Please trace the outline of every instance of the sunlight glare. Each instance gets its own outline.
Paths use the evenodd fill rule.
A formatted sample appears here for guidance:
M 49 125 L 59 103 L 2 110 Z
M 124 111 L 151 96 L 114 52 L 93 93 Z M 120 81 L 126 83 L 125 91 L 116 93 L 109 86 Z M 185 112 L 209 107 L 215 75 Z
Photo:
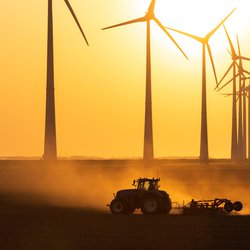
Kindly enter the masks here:
M 156 0 L 155 15 L 163 24 L 163 25 L 202 37 L 204 36 L 213 29 L 235 8 L 236 8 L 235 12 L 229 17 L 225 23 L 231 35 L 240 34 L 242 37 L 249 29 L 249 24 L 245 21 L 248 17 L 248 11 L 250 8 L 250 2 L 247 0 L 238 1 L 234 0 L 211 0 L 207 1 L 193 0 L 188 1 L 184 0 L 166 1 L 168 0 Z M 225 47 L 225 34 L 221 28 L 212 39 L 220 42 L 213 42 L 213 50 L 215 54 Z M 197 49 L 193 47 L 194 42 L 174 32 L 170 32 L 180 43 L 184 42 L 183 49 L 187 49 L 192 55 L 196 55 Z M 146 12 L 149 5 L 150 1 L 137 0 L 135 4 L 138 13 L 145 11 Z M 160 31 L 158 39 L 162 39 Z

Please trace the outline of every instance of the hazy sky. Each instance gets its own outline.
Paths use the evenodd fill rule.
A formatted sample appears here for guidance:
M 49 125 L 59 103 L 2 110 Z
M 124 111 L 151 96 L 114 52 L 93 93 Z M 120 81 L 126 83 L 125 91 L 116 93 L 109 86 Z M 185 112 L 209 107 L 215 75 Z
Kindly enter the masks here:
M 103 27 L 143 16 L 148 8 L 150 0 L 74 0 L 70 1 L 91 45 L 87 47 L 63 0 L 54 0 L 55 70 L 56 122 L 57 127 L 58 155 L 63 156 L 79 155 L 107 157 L 141 157 L 143 145 L 145 89 L 146 25 L 142 23 L 101 31 Z M 47 27 L 47 0 L 13 0 L 1 2 L 0 9 L 1 51 L 0 55 L 1 74 L 0 109 L 1 113 L 0 148 L 0 156 L 22 155 L 27 156 L 41 156 L 43 152 L 45 113 Z M 199 156 L 201 97 L 201 44 L 175 33 L 170 32 L 189 57 L 188 62 L 169 39 L 156 25 L 152 23 L 152 87 L 154 144 L 156 157 L 179 156 Z M 195 0 L 177 0 L 173 1 L 157 0 L 155 13 L 164 25 L 202 36 L 215 27 L 233 8 L 237 7 L 235 13 L 225 22 L 234 44 L 238 33 L 243 55 L 250 57 L 250 21 L 249 14 L 250 4 L 249 0 L 211 0 L 207 1 Z M 231 115 L 231 98 L 226 98 L 213 91 L 215 84 L 209 59 L 207 62 L 208 123 L 210 157 L 230 157 Z M 229 47 L 222 27 L 210 40 L 219 80 L 231 63 L 230 56 L 226 50 Z M 224 92 L 230 92 L 231 88 L 227 88 Z M 250 71 L 249 64 L 245 64 Z

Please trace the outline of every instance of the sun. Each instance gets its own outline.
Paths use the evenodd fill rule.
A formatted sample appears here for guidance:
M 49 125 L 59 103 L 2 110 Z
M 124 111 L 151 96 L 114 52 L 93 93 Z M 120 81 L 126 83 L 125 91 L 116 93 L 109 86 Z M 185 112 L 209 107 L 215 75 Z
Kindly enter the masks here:
M 155 11 L 156 17 L 166 26 L 173 28 L 202 37 L 204 36 L 218 25 L 222 19 L 223 19 L 236 7 L 235 11 L 225 23 L 229 31 L 229 33 L 233 35 L 238 34 L 243 38 L 250 29 L 250 23 L 246 20 L 248 20 L 250 5 L 250 0 L 208 0 L 204 1 L 198 0 L 156 0 Z M 213 48 L 215 53 L 221 50 L 224 45 L 225 48 L 225 34 L 221 28 L 211 40 L 216 40 L 213 45 Z M 136 0 L 135 6 L 137 13 L 142 12 L 144 9 L 146 12 L 151 0 Z M 186 38 L 183 38 L 184 47 L 191 51 L 192 55 L 195 52 L 192 41 L 190 45 Z M 182 40 L 179 35 L 171 33 L 176 37 Z M 158 38 L 161 36 L 161 31 Z
M 158 0 L 157 5 L 155 11 L 156 15 L 165 22 L 167 26 L 175 26 L 196 34 L 200 36 L 204 35 L 227 15 L 232 9 L 236 7 L 235 1 L 225 0 L 211 0 L 207 1 L 195 0 L 177 0 L 173 1 L 163 0 Z
M 228 20 L 228 24 L 234 29 L 240 30 L 247 26 L 248 15 L 249 15 L 248 11 L 250 6 L 250 2 L 247 0 L 243 0 L 239 1 L 235 0 L 208 0 L 204 1 L 198 0 L 176 0 L 172 1 L 166 0 L 158 0 L 156 3 L 155 14 L 168 25 L 173 25 L 180 28 L 184 29 L 190 32 L 193 32 L 201 36 L 205 34 L 227 15 L 232 9 L 236 8 L 234 15 Z

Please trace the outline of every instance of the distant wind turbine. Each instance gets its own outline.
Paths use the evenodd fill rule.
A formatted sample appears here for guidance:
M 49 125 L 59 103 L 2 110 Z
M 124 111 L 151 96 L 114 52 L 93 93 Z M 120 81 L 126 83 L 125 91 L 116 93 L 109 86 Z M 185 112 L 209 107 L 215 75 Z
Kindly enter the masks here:
M 47 73 L 46 96 L 46 107 L 45 130 L 44 156 L 42 157 L 46 160 L 53 160 L 57 159 L 56 131 L 55 112 L 55 108 L 54 85 L 54 59 L 53 36 L 53 17 L 52 4 L 52 0 L 48 0 L 48 30 L 47 53 Z M 86 42 L 88 44 L 87 38 L 86 37 L 74 12 L 68 0 L 64 0 L 67 6 Z
M 200 160 L 204 162 L 207 162 L 209 158 L 208 151 L 208 146 L 207 125 L 207 111 L 206 90 L 206 46 L 208 51 L 213 70 L 216 82 L 217 85 L 218 83 L 215 67 L 210 46 L 208 42 L 211 37 L 226 20 L 235 10 L 234 8 L 213 30 L 212 30 L 204 37 L 200 37 L 181 31 L 172 28 L 166 27 L 167 29 L 172 30 L 179 33 L 194 39 L 202 44 L 202 98 L 201 119 L 201 128 L 200 149 Z
M 249 85 L 244 87 L 246 88 L 242 90 L 243 94 L 247 96 L 246 97 L 248 98 L 248 161 L 250 158 L 250 81 L 249 81 Z M 250 77 L 247 77 L 246 80 L 248 79 L 249 80 L 250 78 Z
M 248 99 L 248 159 L 250 159 L 250 97 L 250 85 L 247 86 L 246 85 L 244 89 L 242 85 L 241 91 L 237 91 L 236 94 L 237 95 L 236 102 L 240 100 L 240 96 L 246 96 Z M 243 147 L 239 145 L 237 159 L 245 159 L 241 156 L 245 155 L 243 153 L 244 152 L 242 149 Z M 221 94 L 224 95 L 226 97 L 232 96 L 234 94 L 232 93 L 225 93 Z M 244 125 L 244 122 L 246 127 L 246 114 L 244 116 L 244 111 L 243 112 L 243 123 Z M 243 109 L 246 112 L 246 104 L 247 103 L 243 104 Z M 244 77 L 244 79 L 245 81 L 250 79 L 250 77 Z M 244 134 L 243 132 L 242 137 L 241 143 L 243 142 Z M 241 116 L 241 123 L 242 125 L 242 114 Z M 246 140 L 246 132 L 245 134 L 245 142 Z M 241 125 L 242 128 L 244 127 L 244 126 Z M 241 104 L 242 106 L 242 101 Z M 246 157 L 246 152 L 245 154 Z M 244 107 L 245 105 L 245 109 Z M 245 149 L 246 151 L 246 148 Z
M 155 4 L 156 0 L 152 0 L 148 9 L 148 11 L 145 16 L 125 22 L 101 29 L 104 30 L 116 27 L 135 23 L 142 22 L 147 22 L 147 37 L 146 60 L 146 96 L 145 117 L 144 140 L 144 147 L 143 160 L 150 160 L 154 159 L 153 139 L 152 116 L 152 111 L 151 80 L 151 49 L 150 42 L 151 38 L 150 31 L 150 21 L 153 20 L 161 29 L 172 41 L 178 48 L 187 59 L 187 57 L 183 51 L 159 20 L 155 17 L 154 12 Z
M 239 159 L 246 159 L 246 97 L 243 91 L 245 88 L 245 82 L 248 78 L 244 74 L 250 74 L 248 71 L 243 68 L 242 60 L 249 60 L 249 58 L 241 56 L 240 46 L 238 37 L 237 35 L 238 53 L 237 55 L 231 40 L 225 27 L 225 32 L 226 32 L 229 43 L 230 44 L 231 52 L 229 52 L 232 57 L 233 61 L 228 69 L 216 87 L 219 87 L 220 83 L 223 81 L 233 67 L 233 77 L 217 90 L 220 91 L 231 82 L 233 81 L 233 94 L 232 92 L 233 100 L 233 112 L 232 116 L 233 120 L 232 127 L 232 137 L 231 154 L 231 158 L 234 159 L 238 158 Z M 236 95 L 237 93 L 239 102 L 238 109 L 239 107 L 238 116 L 238 141 L 233 139 L 237 138 L 237 126 L 236 105 Z M 239 91 L 236 93 L 236 81 L 239 76 Z M 236 74 L 236 65 L 239 73 Z M 239 59 L 239 63 L 237 62 Z M 236 147 L 236 152 L 235 150 Z
M 237 141 L 237 115 L 236 92 L 236 69 L 238 56 L 237 55 L 230 37 L 226 28 L 224 24 L 224 29 L 226 33 L 227 38 L 230 46 L 231 51 L 230 55 L 231 53 L 232 62 L 228 69 L 216 87 L 217 89 L 220 84 L 225 78 L 232 68 L 233 70 L 233 85 L 232 104 L 232 125 L 231 144 L 231 158 L 232 160 L 236 160 L 237 158 L 237 153 L 238 151 L 237 146 L 238 148 Z M 219 91 L 221 89 L 220 87 Z
M 247 94 L 243 93 L 243 104 L 242 102 L 243 108 L 243 115 L 242 120 L 243 118 L 242 129 L 241 142 L 239 142 L 239 155 L 240 159 L 246 159 L 246 95 Z M 240 97 L 241 100 L 242 96 L 242 90 L 245 90 L 245 84 L 247 77 L 243 74 L 245 73 L 250 74 L 250 72 L 246 71 L 243 67 L 243 64 L 241 54 L 240 45 L 239 40 L 237 35 L 237 41 L 238 49 L 239 57 L 238 55 L 239 61 L 239 79 Z M 242 81 L 242 85 L 241 83 Z
M 248 159 L 250 159 L 250 82 L 249 80 L 249 84 L 246 88 L 246 89 L 248 93 L 247 92 L 248 100 Z

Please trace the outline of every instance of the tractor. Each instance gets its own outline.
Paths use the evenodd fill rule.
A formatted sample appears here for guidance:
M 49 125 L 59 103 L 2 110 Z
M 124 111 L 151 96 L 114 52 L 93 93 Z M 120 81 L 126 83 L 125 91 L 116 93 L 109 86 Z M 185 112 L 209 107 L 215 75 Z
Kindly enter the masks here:
M 112 214 L 133 214 L 136 209 L 141 209 L 142 213 L 147 214 L 164 214 L 162 213 L 168 214 L 172 208 L 172 204 L 167 192 L 159 189 L 159 184 L 160 178 L 140 178 L 133 181 L 132 185 L 136 188 L 131 189 L 127 189 L 121 190 L 114 194 L 114 199 L 108 205 Z

